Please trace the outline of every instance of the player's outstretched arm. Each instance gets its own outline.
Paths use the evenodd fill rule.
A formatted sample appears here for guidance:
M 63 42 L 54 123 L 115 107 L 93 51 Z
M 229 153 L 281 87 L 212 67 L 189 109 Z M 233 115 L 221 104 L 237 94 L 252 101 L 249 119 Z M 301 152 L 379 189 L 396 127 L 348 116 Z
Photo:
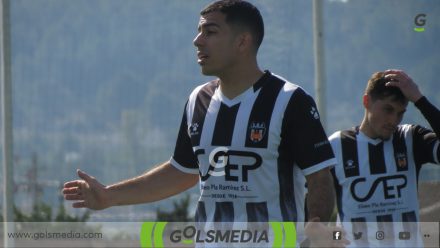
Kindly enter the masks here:
M 71 200 L 76 201 L 71 205 L 75 208 L 89 208 L 94 210 L 98 210 L 103 209 L 108 207 L 108 203 L 109 197 L 106 191 L 106 186 L 100 183 L 94 178 L 85 173 L 80 170 L 77 170 L 77 175 L 83 180 L 78 180 L 67 182 L 64 185 L 62 192 L 66 200 Z
M 198 175 L 194 174 L 189 174 L 182 172 L 174 167 L 168 161 L 146 173 L 134 178 L 117 183 L 112 185 L 106 186 L 100 183 L 94 178 L 79 170 L 77 175 L 83 180 L 76 180 L 65 183 L 62 192 L 66 200 L 76 201 L 71 205 L 75 208 L 89 208 L 95 210 L 104 209 L 113 206 L 134 204 L 152 202 L 160 200 L 184 191 L 195 185 L 198 181 Z

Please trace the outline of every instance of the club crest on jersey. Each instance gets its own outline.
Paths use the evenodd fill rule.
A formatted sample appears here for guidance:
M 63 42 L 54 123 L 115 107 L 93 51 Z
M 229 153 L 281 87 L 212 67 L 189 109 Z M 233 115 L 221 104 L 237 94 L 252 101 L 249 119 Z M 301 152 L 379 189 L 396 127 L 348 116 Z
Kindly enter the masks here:
M 198 135 L 199 133 L 199 129 L 198 131 L 199 125 L 198 123 L 192 123 L 189 128 L 190 134 L 192 136 Z
M 396 155 L 396 159 L 397 163 L 400 168 L 404 168 L 407 167 L 407 159 L 405 154 L 403 153 L 397 153 Z
M 260 142 L 263 138 L 266 132 L 265 122 L 260 123 L 256 122 L 252 122 L 249 128 L 250 128 L 250 140 L 255 143 Z

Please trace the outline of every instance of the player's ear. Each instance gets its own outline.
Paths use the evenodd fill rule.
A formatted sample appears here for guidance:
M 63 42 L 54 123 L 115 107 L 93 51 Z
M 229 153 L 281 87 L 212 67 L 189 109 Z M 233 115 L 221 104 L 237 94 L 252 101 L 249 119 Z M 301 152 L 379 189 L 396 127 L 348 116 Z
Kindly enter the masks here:
M 243 51 L 246 50 L 251 49 L 253 45 L 253 39 L 252 35 L 248 32 L 244 32 L 240 34 L 238 38 L 238 43 L 239 49 Z
M 365 109 L 368 109 L 369 107 L 370 101 L 371 103 L 371 98 L 368 94 L 364 94 L 363 97 L 363 105 Z

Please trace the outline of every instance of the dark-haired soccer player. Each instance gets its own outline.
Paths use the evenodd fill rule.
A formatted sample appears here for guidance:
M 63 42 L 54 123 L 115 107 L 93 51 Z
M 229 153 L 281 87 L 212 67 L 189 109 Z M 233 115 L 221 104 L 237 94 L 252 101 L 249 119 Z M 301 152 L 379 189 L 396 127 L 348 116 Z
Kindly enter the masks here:
M 223 0 L 212 3 L 202 11 L 194 44 L 197 49 L 198 62 L 204 75 L 216 76 L 217 79 L 199 86 L 191 94 L 185 106 L 174 154 L 170 160 L 143 175 L 106 187 L 83 172 L 78 172 L 80 180 L 66 182 L 63 191 L 66 199 L 76 201 L 72 206 L 79 208 L 104 209 L 112 206 L 152 202 L 172 196 L 200 183 L 200 197 L 197 205 L 196 220 L 202 222 L 235 222 L 304 221 L 304 184 L 308 184 L 308 212 L 310 218 L 317 217 L 322 221 L 329 221 L 334 201 L 332 178 L 329 169 L 336 161 L 322 125 L 313 99 L 298 86 L 268 71 L 261 71 L 257 63 L 257 52 L 264 36 L 263 20 L 258 9 L 246 1 Z
M 330 138 L 338 163 L 332 171 L 335 178 L 338 210 L 345 229 L 352 239 L 352 246 L 369 247 L 423 247 L 423 243 L 418 233 L 419 209 L 417 191 L 418 174 L 423 164 L 428 163 L 439 163 L 440 153 L 439 143 L 440 131 L 440 111 L 435 107 L 423 96 L 415 82 L 404 72 L 400 70 L 388 70 L 384 72 L 374 73 L 368 82 L 363 100 L 365 114 L 361 125 L 348 130 L 335 132 Z M 434 131 L 430 130 L 419 125 L 400 125 L 409 102 L 413 102 L 429 123 Z

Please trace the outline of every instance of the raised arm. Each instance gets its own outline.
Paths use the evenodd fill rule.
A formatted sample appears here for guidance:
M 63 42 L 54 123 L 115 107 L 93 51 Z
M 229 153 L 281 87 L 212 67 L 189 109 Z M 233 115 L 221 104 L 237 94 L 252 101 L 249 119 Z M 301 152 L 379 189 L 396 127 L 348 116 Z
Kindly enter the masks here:
M 120 182 L 112 185 L 106 186 L 100 183 L 94 178 L 79 170 L 77 175 L 83 180 L 76 180 L 65 183 L 62 192 L 66 200 L 71 200 L 76 201 L 71 205 L 75 208 L 88 208 L 96 210 L 104 209 L 113 206 L 126 205 L 153 202 L 166 198 L 184 191 L 195 185 L 198 181 L 198 175 L 185 173 L 177 169 L 168 161 L 144 174 L 137 177 Z
M 417 84 L 403 71 L 399 70 L 389 70 L 385 71 L 386 76 L 385 77 L 390 79 L 391 81 L 387 83 L 387 86 L 391 86 L 398 87 L 402 92 L 407 99 L 415 104 L 415 105 L 421 112 L 430 125 L 439 140 L 440 138 L 440 110 L 430 103 L 423 95 L 420 91 Z

